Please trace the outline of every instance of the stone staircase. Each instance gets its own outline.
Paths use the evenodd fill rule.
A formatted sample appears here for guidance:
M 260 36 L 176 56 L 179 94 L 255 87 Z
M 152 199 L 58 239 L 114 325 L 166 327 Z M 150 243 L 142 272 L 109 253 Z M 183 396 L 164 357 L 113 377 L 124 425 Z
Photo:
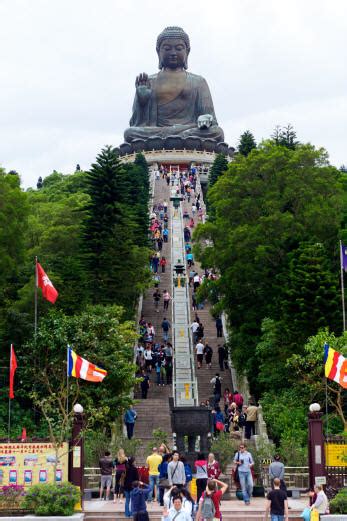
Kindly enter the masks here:
M 144 464 L 146 456 L 145 452 L 149 443 L 152 438 L 152 431 L 159 428 L 163 431 L 167 433 L 169 441 L 172 439 L 172 433 L 170 421 L 169 402 L 169 398 L 172 394 L 172 385 L 156 386 L 156 374 L 153 368 L 150 378 L 150 386 L 146 400 L 141 399 L 141 394 L 139 388 L 134 390 L 135 403 L 134 407 L 137 413 L 137 418 L 134 433 L 134 437 L 141 440 L 141 446 L 137 454 L 137 464 Z M 155 342 L 162 342 L 162 333 L 161 324 L 164 316 L 169 320 L 172 326 L 172 319 L 171 302 L 168 310 L 164 313 L 162 300 L 159 306 L 159 313 L 155 310 L 152 296 L 154 292 L 154 284 L 153 287 L 149 288 L 143 298 L 142 313 L 147 321 L 152 323 L 155 329 Z M 159 291 L 161 292 L 166 289 L 172 294 L 171 287 L 171 244 L 169 239 L 169 243 L 163 243 L 163 248 L 160 256 L 166 256 L 167 262 L 165 273 L 161 273 L 161 268 L 157 268 L 160 276 Z M 153 203 L 156 204 L 165 200 L 170 201 L 170 193 L 165 180 L 161 179 L 155 181 Z
M 204 336 L 203 343 L 207 341 L 213 350 L 212 363 L 212 368 L 208 369 L 205 363 L 205 361 L 201 369 L 198 369 L 196 364 L 196 372 L 198 384 L 199 403 L 210 398 L 213 394 L 213 386 L 210 381 L 218 371 L 222 379 L 222 395 L 226 387 L 233 391 L 233 387 L 230 370 L 221 371 L 218 362 L 218 345 L 222 345 L 226 342 L 224 336 L 217 338 L 217 334 L 214 320 L 210 312 L 211 306 L 208 302 L 206 302 L 203 309 L 198 309 L 195 313 L 191 307 L 191 316 L 193 320 L 195 314 L 197 314 L 204 327 Z M 199 262 L 195 261 L 194 268 L 200 275 L 204 274 Z M 190 203 L 186 202 L 183 203 L 183 209 L 187 209 L 190 215 L 192 215 L 191 211 L 192 199 Z M 223 397 L 220 403 L 223 412 L 224 407 Z M 190 299 L 192 293 L 193 287 L 190 287 Z M 195 214 L 195 223 L 199 222 Z M 202 192 L 201 194 L 200 202 L 202 198 Z

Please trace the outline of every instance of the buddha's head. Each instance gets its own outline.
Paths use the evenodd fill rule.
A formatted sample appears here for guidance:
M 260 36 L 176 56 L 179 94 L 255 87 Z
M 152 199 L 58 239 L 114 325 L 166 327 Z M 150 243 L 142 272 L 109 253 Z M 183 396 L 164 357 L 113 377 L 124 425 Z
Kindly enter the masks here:
M 187 69 L 188 65 L 187 64 L 188 57 L 190 50 L 190 44 L 189 37 L 181 27 L 166 27 L 158 37 L 156 47 L 159 59 L 159 69 L 167 68 L 174 69 L 182 68 Z

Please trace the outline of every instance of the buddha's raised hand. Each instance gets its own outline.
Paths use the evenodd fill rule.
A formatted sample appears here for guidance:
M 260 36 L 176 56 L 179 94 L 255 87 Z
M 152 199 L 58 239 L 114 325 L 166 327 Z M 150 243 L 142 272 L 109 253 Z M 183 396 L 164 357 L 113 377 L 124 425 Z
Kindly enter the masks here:
M 150 88 L 150 84 L 148 76 L 148 74 L 144 73 L 140 73 L 136 78 L 135 82 L 135 86 L 137 87 L 141 86 L 145 86 L 149 88 Z

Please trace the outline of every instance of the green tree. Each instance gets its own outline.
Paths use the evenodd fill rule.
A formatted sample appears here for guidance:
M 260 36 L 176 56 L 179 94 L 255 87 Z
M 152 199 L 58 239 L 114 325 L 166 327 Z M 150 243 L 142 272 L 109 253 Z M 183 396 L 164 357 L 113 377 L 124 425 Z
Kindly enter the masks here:
M 339 283 L 336 263 L 331 262 L 329 255 L 321 242 L 314 244 L 302 244 L 294 251 L 288 254 L 289 262 L 289 271 L 283 276 L 284 286 L 281 301 L 281 311 L 283 330 L 286 344 L 295 352 L 297 345 L 304 345 L 308 337 L 316 333 L 318 329 L 329 327 L 334 331 L 341 331 Z
M 269 142 L 265 142 L 246 157 L 239 155 L 229 165 L 227 171 L 210 190 L 209 197 L 215 216 L 214 220 L 198 227 L 195 233 L 197 244 L 195 251 L 204 266 L 214 267 L 222 274 L 214 286 L 220 297 L 219 304 L 227 313 L 231 332 L 231 348 L 234 362 L 239 369 L 246 370 L 254 389 L 261 392 L 257 379 L 259 360 L 255 351 L 259 341 L 261 324 L 264 318 L 269 317 L 277 322 L 281 320 L 283 291 L 289 289 L 288 274 L 290 270 L 291 253 L 298 249 L 301 243 L 322 243 L 325 252 L 336 251 L 342 212 L 342 195 L 339 171 L 328 164 L 326 152 L 322 149 L 316 150 L 312 145 L 300 145 L 294 150 Z M 336 256 L 330 266 L 333 272 L 339 272 Z M 325 283 L 334 285 L 328 274 Z M 311 327 L 320 327 L 320 321 Z M 323 268 L 326 272 L 327 262 Z
M 226 171 L 228 166 L 228 162 L 226 157 L 224 154 L 220 153 L 219 155 L 218 153 L 209 172 L 209 176 L 208 180 L 209 184 L 209 187 L 212 187 L 215 183 L 222 173 Z
M 20 288 L 20 272 L 24 262 L 25 254 L 25 239 L 27 231 L 28 222 L 27 221 L 29 208 L 26 194 L 21 191 L 19 175 L 10 174 L 6 174 L 5 170 L 0 169 L 0 297 L 0 341 L 2 345 L 15 340 L 11 338 L 11 334 L 8 324 L 8 315 L 9 309 L 13 302 L 17 297 L 17 293 Z
M 18 367 L 16 377 L 22 382 L 16 397 L 24 410 L 32 405 L 32 398 L 28 398 L 34 393 L 37 404 L 41 400 L 52 423 L 55 412 L 59 419 L 59 410 L 66 405 L 66 362 L 68 345 L 81 356 L 91 362 L 107 370 L 107 376 L 102 383 L 95 384 L 70 377 L 70 406 L 77 396 L 86 411 L 98 409 L 100 414 L 96 427 L 109 427 L 115 417 L 120 416 L 123 410 L 130 402 L 130 393 L 135 383 L 133 359 L 133 348 L 137 335 L 134 323 L 123 319 L 124 311 L 118 306 L 98 306 L 88 306 L 82 313 L 69 316 L 54 308 L 40 320 L 36 343 L 32 340 L 17 350 Z M 64 426 L 69 426 L 66 420 Z
M 345 431 L 347 431 L 346 400 L 346 390 L 338 384 L 331 380 L 326 380 L 324 374 L 324 366 L 323 362 L 324 348 L 325 343 L 346 357 L 347 355 L 347 331 L 340 336 L 330 333 L 326 329 L 320 331 L 314 336 L 310 337 L 305 345 L 302 353 L 292 355 L 287 362 L 288 371 L 292 372 L 294 376 L 300 383 L 300 388 L 303 393 L 310 396 L 312 401 L 318 401 L 321 405 L 325 404 L 325 387 L 327 383 L 328 395 L 328 406 L 334 410 L 340 418 Z
M 145 174 L 144 176 L 140 195 L 136 195 L 136 185 L 137 173 L 141 171 L 141 166 L 137 164 L 129 167 L 123 167 L 118 158 L 115 150 L 107 146 L 98 156 L 90 171 L 87 175 L 87 192 L 90 197 L 90 202 L 86 207 L 83 238 L 86 264 L 90 286 L 90 293 L 92 301 L 106 304 L 116 302 L 124 306 L 132 312 L 137 298 L 147 281 L 148 277 L 148 271 L 146 265 L 148 254 L 147 250 L 143 245 L 144 221 L 147 217 L 146 211 L 139 212 L 139 207 L 145 207 L 148 202 L 148 196 L 143 200 L 144 196 Z
M 257 145 L 254 137 L 252 133 L 248 130 L 247 129 L 240 137 L 239 145 L 238 145 L 237 149 L 239 153 L 245 156 L 249 156 L 248 155 L 253 149 L 257 147 Z
M 300 144 L 297 140 L 296 132 L 291 124 L 284 127 L 276 126 L 273 133 L 271 137 L 277 145 L 284 146 L 288 148 L 293 150 Z

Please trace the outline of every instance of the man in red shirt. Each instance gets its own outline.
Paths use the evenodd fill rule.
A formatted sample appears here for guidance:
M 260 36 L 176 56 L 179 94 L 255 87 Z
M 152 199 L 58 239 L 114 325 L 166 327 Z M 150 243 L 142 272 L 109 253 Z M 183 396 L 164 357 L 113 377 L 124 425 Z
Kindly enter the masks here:
M 211 498 L 213 503 L 215 512 L 214 513 L 213 518 L 221 519 L 220 506 L 220 502 L 223 495 L 226 491 L 228 487 L 227 484 L 217 479 L 208 480 L 205 492 L 204 491 L 199 501 L 199 507 L 196 516 L 195 521 L 202 521 L 203 518 L 202 511 L 204 500 L 205 495 Z M 222 487 L 219 489 L 218 487 Z

